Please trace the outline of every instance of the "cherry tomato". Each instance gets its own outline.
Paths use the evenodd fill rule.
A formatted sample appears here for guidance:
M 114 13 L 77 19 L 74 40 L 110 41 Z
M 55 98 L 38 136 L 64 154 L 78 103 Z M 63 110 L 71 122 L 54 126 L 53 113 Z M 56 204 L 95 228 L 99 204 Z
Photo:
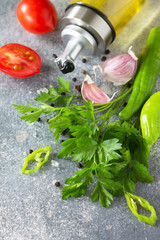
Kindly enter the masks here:
M 44 34 L 54 30 L 57 22 L 57 13 L 55 8 L 53 4 L 48 0 L 21 0 L 17 6 L 16 11 L 17 17 L 22 26 L 27 30 L 32 33 L 39 34 Z
M 5 45 L 0 48 L 0 70 L 5 73 L 11 76 L 18 78 L 25 78 L 33 75 L 40 72 L 41 63 L 41 59 L 39 55 L 33 50 L 23 45 L 18 44 L 14 43 L 10 43 Z

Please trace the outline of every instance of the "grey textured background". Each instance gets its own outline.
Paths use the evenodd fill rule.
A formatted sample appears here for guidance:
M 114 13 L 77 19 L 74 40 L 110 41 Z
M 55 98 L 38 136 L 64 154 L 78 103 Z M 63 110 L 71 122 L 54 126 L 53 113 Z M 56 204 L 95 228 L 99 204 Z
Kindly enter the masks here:
M 154 176 L 155 182 L 151 184 L 137 184 L 134 193 L 147 199 L 156 209 L 158 218 L 156 226 L 152 227 L 144 223 L 140 223 L 137 219 L 130 211 L 124 198 L 117 198 L 107 210 L 101 207 L 98 202 L 92 203 L 89 197 L 90 189 L 87 196 L 76 199 L 71 198 L 65 201 L 61 200 L 61 188 L 55 187 L 55 181 L 60 181 L 63 187 L 65 179 L 73 174 L 78 170 L 77 165 L 69 160 L 57 160 L 56 157 L 59 148 L 59 144 L 55 145 L 51 132 L 49 132 L 45 117 L 43 117 L 41 122 L 37 122 L 33 124 L 26 123 L 20 120 L 20 115 L 10 104 L 19 104 L 34 103 L 34 99 L 37 95 L 37 91 L 45 87 L 52 85 L 56 88 L 58 75 L 61 75 L 54 63 L 52 55 L 54 52 L 58 55 L 63 52 L 64 47 L 61 41 L 58 26 L 54 32 L 41 36 L 35 35 L 25 31 L 19 23 L 16 17 L 16 7 L 19 1 L 17 0 L 1 0 L 0 5 L 0 46 L 9 43 L 19 43 L 32 48 L 40 54 L 42 61 L 41 73 L 27 79 L 15 79 L 0 72 L 0 240 L 86 240 L 135 240 L 139 239 L 144 240 L 160 240 L 160 206 L 159 202 L 160 198 L 160 140 L 153 146 L 149 163 L 149 171 Z M 120 33 L 115 41 L 109 48 L 111 52 L 110 56 L 127 50 L 131 44 L 136 54 L 139 54 L 145 45 L 147 37 L 151 28 L 160 25 L 160 0 L 148 0 L 140 11 Z M 21 174 L 21 170 L 25 157 L 28 155 L 29 149 L 36 149 L 48 145 L 52 146 L 52 151 L 50 159 L 45 166 L 36 173 L 29 176 Z M 74 76 L 78 79 L 76 84 L 80 83 L 84 80 L 81 71 L 84 67 L 90 73 L 92 73 L 92 66 L 100 63 L 100 57 L 88 57 L 87 64 L 83 64 L 80 57 L 76 61 L 76 71 L 65 76 L 65 80 L 71 80 Z M 53 0 L 58 12 L 59 20 L 63 14 L 65 9 L 69 2 L 68 0 Z M 110 94 L 112 89 L 108 89 L 108 85 L 102 77 L 97 78 L 97 84 Z M 155 90 L 160 90 L 160 83 L 159 78 Z M 73 90 L 76 83 L 71 82 Z

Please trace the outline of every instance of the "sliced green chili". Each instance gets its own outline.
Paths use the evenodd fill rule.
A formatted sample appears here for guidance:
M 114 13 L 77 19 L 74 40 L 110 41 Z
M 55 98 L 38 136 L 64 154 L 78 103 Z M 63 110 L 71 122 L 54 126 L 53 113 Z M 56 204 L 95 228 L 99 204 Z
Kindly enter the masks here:
M 34 172 L 47 162 L 51 151 L 51 147 L 49 146 L 46 147 L 38 149 L 33 152 L 28 156 L 26 158 L 21 172 L 24 174 L 29 174 Z M 28 165 L 28 163 L 31 161 L 36 161 L 37 163 L 37 164 L 34 169 L 28 170 L 26 169 Z M 43 154 L 45 154 L 45 156 L 43 157 L 40 156 Z
M 155 209 L 149 204 L 149 202 L 141 197 L 134 195 L 128 192 L 126 193 L 125 194 L 125 198 L 126 196 L 127 203 L 129 207 L 132 212 L 140 221 L 145 222 L 153 226 L 155 225 L 157 218 Z M 151 216 L 149 217 L 139 214 L 138 213 L 137 205 L 135 201 L 136 201 L 145 209 L 151 212 Z

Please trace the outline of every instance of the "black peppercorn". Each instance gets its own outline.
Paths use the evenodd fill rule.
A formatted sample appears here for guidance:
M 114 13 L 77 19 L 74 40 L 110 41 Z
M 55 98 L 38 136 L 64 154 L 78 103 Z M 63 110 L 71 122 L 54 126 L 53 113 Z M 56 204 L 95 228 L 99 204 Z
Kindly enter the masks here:
M 57 181 L 56 183 L 55 181 L 55 186 L 58 187 L 61 185 L 59 181 Z
M 86 72 L 83 68 L 82 73 L 83 74 L 84 74 L 85 76 Z
M 61 133 L 62 136 L 66 135 L 69 130 L 68 128 L 66 129 L 62 132 Z
M 101 59 L 101 61 L 105 61 L 107 59 L 104 55 Z
M 110 53 L 110 50 L 108 49 L 106 49 L 105 52 L 106 55 Z
M 57 56 L 56 53 L 55 55 L 54 53 L 53 56 L 56 60 Z
M 29 151 L 30 155 L 33 151 L 31 148 Z
M 126 101 L 123 105 L 125 107 L 127 105 Z
M 132 85 L 132 83 L 128 83 L 127 87 L 128 86 L 129 89 Z
M 75 82 L 77 81 L 77 78 L 73 77 L 75 78 L 72 78 L 72 81 Z
M 84 166 L 80 163 L 78 163 L 77 167 L 80 168 L 82 168 Z
M 74 138 L 74 136 L 73 135 L 69 135 L 69 138 Z
M 82 59 L 83 64 L 84 63 L 88 62 L 87 61 L 87 60 L 84 56 Z

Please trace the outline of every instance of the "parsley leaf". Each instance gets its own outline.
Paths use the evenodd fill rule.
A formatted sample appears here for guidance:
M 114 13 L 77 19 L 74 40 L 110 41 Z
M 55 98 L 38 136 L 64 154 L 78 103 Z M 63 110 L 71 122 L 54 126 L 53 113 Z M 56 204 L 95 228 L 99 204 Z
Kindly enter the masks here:
M 108 208 L 113 200 L 113 198 L 112 194 L 107 191 L 102 182 L 98 181 L 94 190 L 91 196 L 91 198 L 92 202 L 97 201 L 95 200 L 99 199 L 99 203 L 100 203 L 102 207 Z
M 85 118 L 89 119 L 93 121 L 95 120 L 94 114 L 94 110 L 93 105 L 90 99 L 88 102 L 84 101 L 83 102 L 86 108 L 86 110 L 80 111 L 81 116 L 83 116 Z
M 147 144 L 146 140 L 139 135 L 139 136 L 136 137 L 137 141 L 136 150 L 135 148 L 134 155 L 134 159 L 135 159 L 140 163 L 147 167 L 148 169 L 148 160 L 150 156 L 150 154 Z
M 39 94 L 37 98 L 35 98 L 35 101 L 45 101 L 47 103 L 52 102 L 59 98 L 61 96 L 52 86 L 50 89 L 49 87 L 48 93 L 44 92 L 42 92 Z
M 130 176 L 126 176 L 123 181 L 124 191 L 124 192 L 128 192 L 132 193 L 135 188 L 135 183 L 131 180 Z
M 74 138 L 70 138 L 66 140 L 62 143 L 60 144 L 63 146 L 64 146 L 57 155 L 58 158 L 66 158 L 70 156 L 71 156 L 72 153 L 74 148 L 76 147 L 76 143 Z
M 102 161 L 109 161 L 113 159 L 116 159 L 121 158 L 121 155 L 117 153 L 117 150 L 120 150 L 122 147 L 120 142 L 119 144 L 119 140 L 115 138 L 107 140 L 106 140 L 101 143 L 100 145 L 104 154 L 105 159 Z
M 64 78 L 59 76 L 58 78 L 58 82 L 61 87 L 58 88 L 58 91 L 62 93 L 62 92 L 66 92 L 71 93 L 69 86 L 69 81 L 65 81 Z
M 13 105 L 18 111 L 19 112 L 23 114 L 25 114 L 20 118 L 25 121 L 29 121 L 31 123 L 35 122 L 39 118 L 42 113 L 47 114 L 55 111 L 56 109 L 46 104 L 42 103 L 41 102 L 41 107 L 36 107 L 30 104 L 27 105 L 29 106 L 25 106 L 17 105 L 13 104 Z M 27 114 L 25 113 L 30 112 Z
M 72 158 L 73 161 L 77 161 L 78 162 L 83 161 L 85 163 L 88 161 L 92 160 L 93 157 L 96 152 L 98 145 L 96 141 L 93 138 L 85 136 L 81 138 L 76 140 L 76 146 L 73 151 Z
M 49 120 L 49 130 L 50 130 L 54 129 L 53 134 L 54 139 L 55 137 L 56 142 L 57 142 L 62 132 L 68 128 L 69 128 L 69 127 L 72 123 L 72 121 L 68 118 L 60 114 L 61 115 L 58 115 L 55 117 Z
M 92 173 L 92 168 L 86 168 L 84 169 L 79 171 L 75 173 L 75 176 L 71 177 L 66 179 L 65 183 L 68 184 L 69 184 L 69 186 L 65 186 L 62 190 L 62 199 L 65 199 L 71 196 L 74 196 L 76 198 L 86 194 L 87 187 L 89 184 L 94 182 L 94 179 Z
M 120 182 L 110 179 L 106 179 L 108 180 L 105 180 L 100 183 L 104 184 L 102 185 L 108 189 L 113 191 L 122 190 L 123 188 L 122 184 Z
M 132 167 L 130 171 L 130 175 L 132 180 L 134 180 L 134 182 L 138 182 L 137 181 L 144 183 L 145 182 L 154 182 L 154 180 L 152 176 L 151 176 L 147 170 L 147 169 L 144 165 L 139 163 L 138 161 L 134 161 L 132 164 Z

